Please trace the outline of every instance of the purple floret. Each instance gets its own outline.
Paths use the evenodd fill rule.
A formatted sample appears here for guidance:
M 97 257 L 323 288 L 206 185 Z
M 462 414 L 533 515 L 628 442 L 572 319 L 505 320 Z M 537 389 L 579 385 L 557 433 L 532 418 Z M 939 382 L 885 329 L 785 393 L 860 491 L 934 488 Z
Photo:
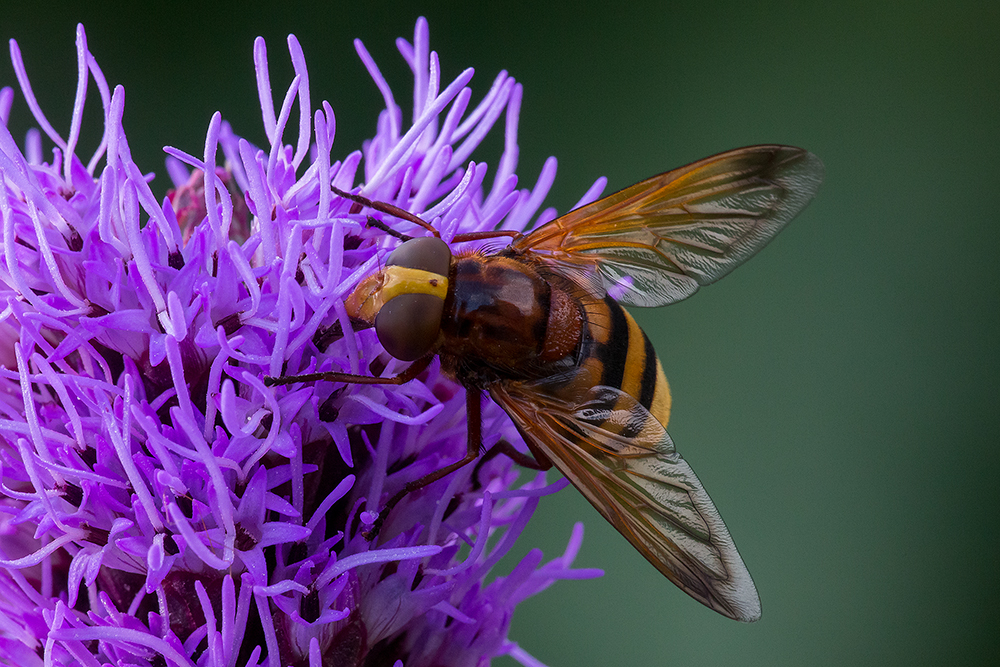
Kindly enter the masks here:
M 268 388 L 262 377 L 330 370 L 395 374 L 405 366 L 385 354 L 372 331 L 353 333 L 342 301 L 398 242 L 365 226 L 365 216 L 331 192 L 331 185 L 409 210 L 435 225 L 447 241 L 458 233 L 505 227 L 521 230 L 553 218 L 553 210 L 538 211 L 555 175 L 555 159 L 549 159 L 533 189 L 517 189 L 517 123 L 522 87 L 503 71 L 480 102 L 472 106 L 471 68 L 444 85 L 421 18 L 412 42 L 397 43 L 414 76 L 413 121 L 406 123 L 386 81 L 359 41 L 356 49 L 386 101 L 373 140 L 339 160 L 332 158 L 336 119 L 328 102 L 312 109 L 305 58 L 294 36 L 287 40 L 295 76 L 276 110 L 262 38 L 253 51 L 267 147 L 252 146 L 215 113 L 199 158 L 170 147 L 167 170 L 175 189 L 158 202 L 147 175 L 133 162 L 123 127 L 124 88 L 111 89 L 77 28 L 79 80 L 69 134 L 61 137 L 37 105 L 16 42 L 10 48 L 18 83 L 38 126 L 19 148 L 6 126 L 15 93 L 0 90 L 0 365 L 0 662 L 21 665 L 406 665 L 484 665 L 506 653 L 528 665 L 539 664 L 506 636 L 516 604 L 560 579 L 598 576 L 599 571 L 571 568 L 583 534 L 578 524 L 565 554 L 547 562 L 533 550 L 505 577 L 492 572 L 527 523 L 541 497 L 567 485 L 546 483 L 544 474 L 524 477 L 505 457 L 457 471 L 400 501 L 373 542 L 362 537 L 379 507 L 405 484 L 462 457 L 466 447 L 465 391 L 440 373 L 437 362 L 417 379 L 400 386 L 336 385 L 320 382 Z M 88 85 L 96 86 L 106 121 L 101 142 L 86 164 L 76 155 Z M 483 409 L 484 445 L 522 441 L 504 412 L 490 402 Z M 501 116 L 505 124 L 504 151 L 493 173 L 470 156 Z M 584 198 L 593 201 L 604 185 L 601 180 Z M 388 221 L 406 234 L 413 223 Z M 54 146 L 48 163 L 42 155 L 45 142 Z

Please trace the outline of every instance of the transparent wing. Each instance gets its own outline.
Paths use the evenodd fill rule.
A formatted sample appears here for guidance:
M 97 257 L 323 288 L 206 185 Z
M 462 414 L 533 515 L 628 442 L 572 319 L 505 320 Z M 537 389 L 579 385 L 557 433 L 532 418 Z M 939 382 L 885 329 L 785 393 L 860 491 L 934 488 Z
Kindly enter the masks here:
M 689 465 L 677 453 L 666 431 L 634 398 L 615 388 L 603 386 L 593 388 L 577 406 L 552 397 L 529 383 L 508 383 L 491 387 L 492 398 L 505 409 L 526 439 L 546 456 L 621 534 L 670 580 L 695 599 L 729 618 L 749 622 L 760 618 L 760 602 L 754 584 L 716 508 Z
M 813 197 L 822 181 L 823 165 L 817 157 L 801 148 L 764 144 L 726 152 L 651 178 L 561 216 L 511 244 L 515 252 L 530 252 L 545 256 L 545 260 L 587 287 L 602 286 L 624 305 L 661 306 L 689 297 L 701 286 L 717 281 L 766 245 Z

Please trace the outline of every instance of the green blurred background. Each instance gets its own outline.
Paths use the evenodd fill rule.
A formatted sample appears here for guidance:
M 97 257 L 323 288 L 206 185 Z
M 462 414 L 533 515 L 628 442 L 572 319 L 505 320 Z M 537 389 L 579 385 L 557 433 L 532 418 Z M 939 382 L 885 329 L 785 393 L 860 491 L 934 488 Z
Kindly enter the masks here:
M 671 434 L 718 504 L 758 585 L 764 618 L 752 626 L 731 622 L 698 605 L 665 581 L 571 490 L 545 500 L 519 547 L 540 546 L 549 557 L 561 553 L 574 521 L 586 521 L 586 538 L 577 565 L 607 570 L 602 580 L 560 583 L 519 607 L 510 636 L 547 665 L 835 665 L 996 664 L 1000 658 L 998 476 L 998 357 L 1000 137 L 1000 4 L 994 2 L 718 3 L 631 2 L 623 5 L 522 3 L 327 3 L 307 7 L 249 2 L 154 9 L 95 3 L 36 3 L 31 9 L 3 8 L 0 37 L 17 37 L 42 106 L 59 130 L 67 130 L 75 77 L 74 24 L 84 21 L 92 50 L 109 79 L 127 90 L 125 122 L 134 156 L 144 169 L 163 173 L 160 147 L 168 143 L 200 155 L 210 114 L 219 109 L 241 135 L 263 144 L 251 59 L 252 38 L 266 37 L 276 90 L 290 80 L 284 36 L 296 33 L 309 62 L 313 100 L 329 99 L 338 114 L 337 156 L 346 154 L 372 133 L 381 100 L 354 53 L 351 39 L 361 37 L 394 86 L 397 101 L 408 107 L 410 74 L 395 51 L 394 37 L 411 36 L 415 17 L 425 14 L 447 78 L 472 64 L 477 100 L 501 68 L 525 84 L 520 133 L 522 181 L 533 182 L 546 156 L 557 155 L 561 168 L 549 203 L 564 212 L 600 174 L 608 177 L 610 190 L 722 150 L 766 141 L 804 146 L 823 158 L 828 174 L 817 199 L 770 247 L 731 277 L 672 308 L 637 313 L 659 351 L 676 397 Z M 11 120 L 17 137 L 28 127 L 27 111 L 19 103 Z M 5 61 L 0 83 L 15 82 Z M 153 184 L 162 195 L 166 186 L 163 174 Z

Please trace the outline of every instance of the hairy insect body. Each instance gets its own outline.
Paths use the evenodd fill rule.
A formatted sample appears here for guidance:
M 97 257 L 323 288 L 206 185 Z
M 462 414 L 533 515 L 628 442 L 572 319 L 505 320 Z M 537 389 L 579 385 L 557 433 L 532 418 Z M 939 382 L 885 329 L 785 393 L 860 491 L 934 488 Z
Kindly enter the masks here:
M 544 372 L 543 352 L 548 321 L 551 286 L 527 265 L 512 259 L 474 255 L 456 257 L 453 263 L 451 280 L 453 288 L 445 305 L 442 329 L 444 336 L 442 352 L 457 359 L 456 374 L 471 373 L 475 378 L 475 366 L 482 366 L 480 374 L 487 376 L 493 371 L 498 379 L 511 374 Z
M 353 325 L 374 326 L 383 349 L 398 360 L 415 362 L 395 377 L 371 377 L 335 371 L 264 379 L 269 385 L 322 380 L 360 384 L 401 384 L 418 376 L 438 356 L 443 370 L 467 389 L 468 446 L 464 457 L 408 483 L 385 503 L 367 536 L 373 540 L 389 512 L 401 499 L 476 460 L 483 446 L 481 397 L 485 391 L 509 416 L 534 456 L 534 461 L 505 441 L 496 442 L 486 457 L 500 452 L 529 467 L 555 466 L 629 542 L 666 577 L 703 604 L 728 617 L 749 622 L 760 618 L 760 603 L 755 586 L 717 509 L 690 466 L 677 452 L 666 430 L 671 410 L 670 391 L 657 355 L 642 329 L 622 306 L 662 306 L 679 301 L 727 274 L 767 244 L 814 196 L 823 175 L 822 163 L 812 154 L 792 146 L 762 145 L 726 152 L 651 178 L 572 211 L 524 235 L 503 230 L 455 235 L 453 244 L 509 236 L 512 243 L 498 253 L 454 252 L 431 225 L 402 209 L 333 189 L 340 196 L 423 227 L 434 236 L 406 237 L 374 219 L 369 221 L 402 241 L 388 256 L 383 269 L 362 281 L 344 304 Z
M 663 429 L 668 425 L 671 401 L 668 383 L 651 342 L 629 313 L 610 297 L 596 298 L 559 275 L 549 275 L 517 257 L 472 255 L 455 257 L 449 278 L 452 289 L 445 304 L 441 330 L 444 337 L 439 350 L 444 370 L 466 385 L 487 389 L 497 381 L 509 384 L 531 383 L 532 387 L 567 405 L 580 405 L 587 393 L 597 386 L 613 387 L 640 404 Z M 596 425 L 624 438 L 633 438 L 646 425 L 630 418 L 614 424 L 614 419 L 625 411 L 613 411 Z

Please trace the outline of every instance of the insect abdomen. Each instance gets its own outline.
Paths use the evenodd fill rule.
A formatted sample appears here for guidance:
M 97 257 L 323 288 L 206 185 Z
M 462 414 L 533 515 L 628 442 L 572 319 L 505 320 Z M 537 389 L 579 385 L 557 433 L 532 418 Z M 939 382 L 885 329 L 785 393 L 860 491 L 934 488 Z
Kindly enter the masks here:
M 585 334 L 578 365 L 592 386 L 606 386 L 618 389 L 637 400 L 665 429 L 669 420 L 671 403 L 669 387 L 660 363 L 651 342 L 629 313 L 609 296 L 603 300 L 589 299 L 584 302 Z

